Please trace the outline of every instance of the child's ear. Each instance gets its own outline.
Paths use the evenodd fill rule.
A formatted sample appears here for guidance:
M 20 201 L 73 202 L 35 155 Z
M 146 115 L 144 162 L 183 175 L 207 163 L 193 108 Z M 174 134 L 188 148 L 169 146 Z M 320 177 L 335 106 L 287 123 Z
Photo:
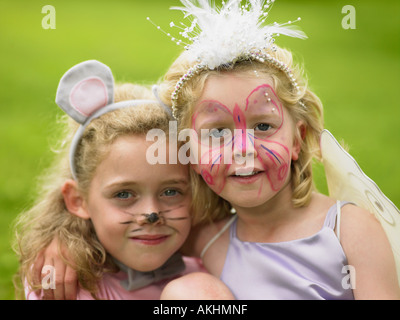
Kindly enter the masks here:
M 73 214 L 85 220 L 90 219 L 90 216 L 86 206 L 86 202 L 81 194 L 78 190 L 77 184 L 75 180 L 69 179 L 63 185 L 61 189 L 62 194 L 64 198 L 64 201 L 68 211 Z
M 299 121 L 296 125 L 296 133 L 294 137 L 293 147 L 292 152 L 292 160 L 294 161 L 298 160 L 304 138 L 305 138 L 307 128 L 303 121 Z

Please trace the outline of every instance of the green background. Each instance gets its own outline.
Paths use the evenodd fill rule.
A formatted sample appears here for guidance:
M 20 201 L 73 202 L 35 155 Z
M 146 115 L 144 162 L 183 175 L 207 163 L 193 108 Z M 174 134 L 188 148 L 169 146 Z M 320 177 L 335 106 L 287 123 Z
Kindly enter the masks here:
M 63 112 L 53 103 L 59 79 L 68 68 L 84 60 L 97 59 L 110 66 L 117 81 L 126 81 L 150 84 L 160 79 L 182 48 L 171 41 L 146 20 L 147 15 L 169 33 L 169 21 L 179 21 L 182 15 L 168 10 L 170 6 L 179 5 L 179 0 L 57 1 L 0 1 L 0 212 L 0 299 L 15 299 L 11 278 L 17 267 L 17 260 L 10 247 L 12 232 L 11 224 L 19 212 L 31 205 L 36 193 L 36 178 L 51 160 L 50 146 L 56 141 L 58 130 L 54 119 Z M 270 15 L 273 21 L 284 22 L 301 17 L 302 21 L 297 24 L 309 35 L 307 40 L 277 38 L 277 44 L 291 49 L 299 61 L 303 62 L 308 73 L 311 86 L 324 103 L 326 127 L 340 140 L 345 141 L 354 157 L 366 173 L 396 205 L 400 207 L 400 141 L 400 106 L 399 102 L 400 66 L 400 2 L 396 0 L 313 1 L 277 0 Z M 353 5 L 356 10 L 356 29 L 342 29 L 342 19 L 347 15 L 341 12 L 344 5 Z M 42 29 L 42 20 L 46 15 L 41 8 L 49 3 L 56 9 L 56 29 Z M 322 191 L 326 193 L 321 166 L 316 171 L 319 176 L 317 180 Z

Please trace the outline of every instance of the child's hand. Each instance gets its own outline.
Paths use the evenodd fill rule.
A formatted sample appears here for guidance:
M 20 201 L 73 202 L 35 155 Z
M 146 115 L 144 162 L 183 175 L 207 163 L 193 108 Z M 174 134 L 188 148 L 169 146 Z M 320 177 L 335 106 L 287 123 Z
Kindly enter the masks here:
M 58 251 L 59 242 L 57 237 L 52 240 L 49 246 L 42 250 L 39 254 L 34 264 L 32 272 L 33 272 L 33 280 L 35 285 L 41 285 L 43 280 L 49 272 L 42 269 L 49 266 L 54 268 L 55 275 L 53 280 L 55 280 L 55 288 L 51 290 L 51 286 L 47 289 L 43 288 L 43 300 L 75 300 L 77 296 L 78 283 L 76 271 L 64 262 Z M 60 249 L 64 257 L 71 261 L 66 248 L 61 243 Z M 40 295 L 40 291 L 36 294 Z M 47 285 L 48 281 L 46 281 Z

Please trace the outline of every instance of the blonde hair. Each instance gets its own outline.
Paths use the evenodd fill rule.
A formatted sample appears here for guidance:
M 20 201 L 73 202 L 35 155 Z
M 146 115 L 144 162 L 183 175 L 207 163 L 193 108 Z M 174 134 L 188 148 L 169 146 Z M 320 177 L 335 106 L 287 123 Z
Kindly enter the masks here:
M 283 71 L 267 63 L 239 59 L 234 63 L 223 65 L 214 70 L 205 70 L 190 78 L 181 89 L 178 97 L 176 110 L 178 116 L 180 129 L 190 128 L 194 107 L 204 88 L 205 83 L 210 76 L 232 72 L 245 74 L 255 77 L 255 70 L 258 76 L 264 75 L 272 78 L 277 95 L 292 117 L 295 123 L 302 121 L 306 127 L 306 132 L 296 132 L 296 139 L 302 140 L 300 156 L 297 161 L 292 162 L 291 181 L 293 193 L 292 200 L 295 207 L 305 206 L 309 203 L 314 186 L 312 175 L 312 162 L 314 158 L 320 159 L 319 139 L 323 126 L 323 109 L 321 101 L 308 87 L 307 82 L 299 65 L 294 64 L 292 54 L 288 50 L 277 47 L 277 50 L 270 55 L 287 65 L 291 70 L 299 86 L 299 91 L 293 89 L 291 82 Z M 214 193 L 197 173 L 191 172 L 193 203 L 196 212 L 203 212 L 200 216 L 194 216 L 194 222 L 208 221 L 222 218 L 228 214 L 230 207 L 229 203 Z M 172 65 L 166 74 L 160 90 L 160 98 L 167 104 L 171 105 L 171 95 L 178 81 L 195 63 L 190 62 L 185 51 Z M 306 108 L 299 104 L 300 99 Z
M 97 237 L 91 221 L 82 219 L 68 212 L 61 191 L 61 187 L 65 181 L 72 178 L 68 158 L 68 154 L 71 140 L 78 126 L 75 122 L 65 115 L 62 119 L 65 129 L 65 137 L 60 146 L 52 167 L 42 176 L 39 196 L 32 208 L 20 214 L 15 224 L 15 234 L 14 249 L 19 257 L 20 267 L 16 276 L 22 283 L 26 282 L 33 290 L 42 288 L 33 286 L 33 275 L 31 269 L 40 251 L 49 245 L 52 240 L 57 236 L 60 245 L 64 245 L 74 261 L 72 267 L 76 269 L 80 286 L 91 293 L 95 299 L 99 281 L 104 273 L 117 271 L 116 266 L 99 241 Z M 168 132 L 169 116 L 156 102 L 136 107 L 129 107 L 110 112 L 91 122 L 83 135 L 77 150 L 76 157 L 78 186 L 81 192 L 86 193 L 97 167 L 107 154 L 110 145 L 119 137 L 127 135 L 146 135 L 147 131 L 153 128 L 159 128 Z M 115 94 L 115 102 L 124 100 L 143 99 L 154 99 L 150 90 L 144 87 L 130 84 L 116 85 Z M 18 291 L 20 286 L 14 281 L 18 294 L 22 296 Z M 63 257 L 65 263 L 70 263 Z

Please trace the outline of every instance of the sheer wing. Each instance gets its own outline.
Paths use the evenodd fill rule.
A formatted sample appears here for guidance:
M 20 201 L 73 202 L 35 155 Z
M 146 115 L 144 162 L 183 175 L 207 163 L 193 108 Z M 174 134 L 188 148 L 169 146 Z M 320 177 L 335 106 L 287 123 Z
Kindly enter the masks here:
M 387 198 L 374 181 L 369 178 L 362 170 L 354 158 L 342 148 L 340 144 L 327 129 L 322 132 L 320 144 L 328 188 L 330 196 L 336 199 L 350 201 L 374 214 L 381 224 L 388 237 L 394 253 L 399 281 L 400 281 L 400 210 Z

